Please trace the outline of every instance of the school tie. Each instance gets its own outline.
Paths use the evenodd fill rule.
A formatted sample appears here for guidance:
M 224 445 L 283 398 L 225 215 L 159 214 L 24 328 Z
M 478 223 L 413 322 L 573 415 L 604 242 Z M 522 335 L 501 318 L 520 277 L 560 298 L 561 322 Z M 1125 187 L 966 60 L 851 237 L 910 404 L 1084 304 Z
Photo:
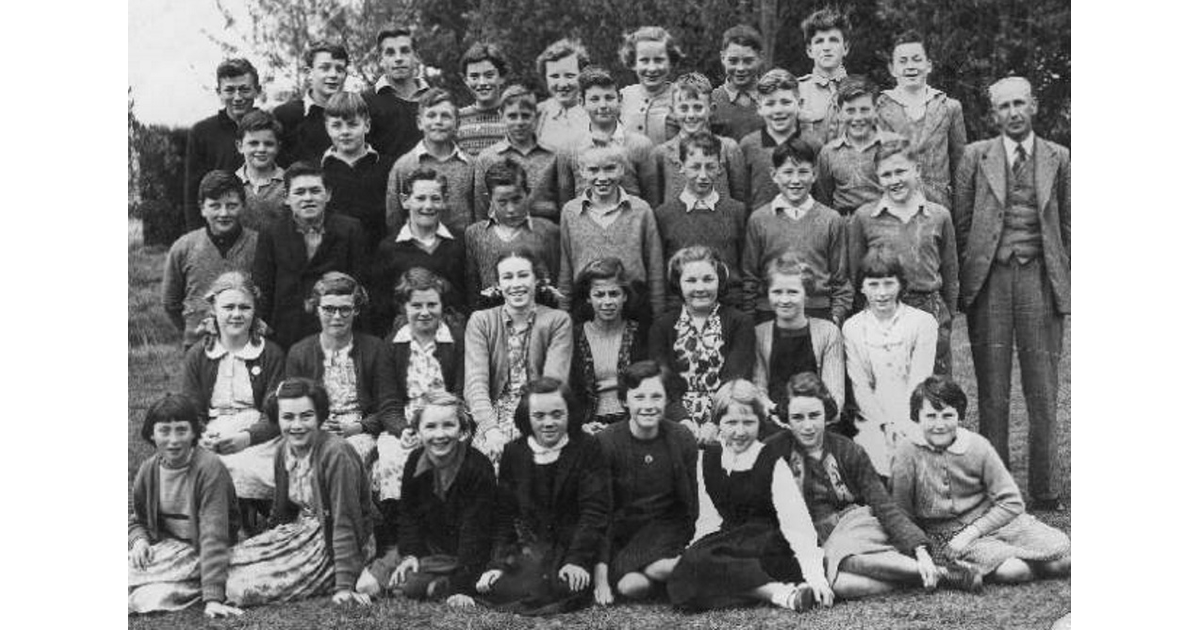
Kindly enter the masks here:
M 1027 163 L 1028 159 L 1028 155 L 1026 150 L 1023 145 L 1018 144 L 1016 147 L 1016 155 L 1013 161 L 1012 170 L 1014 174 L 1021 172 Z

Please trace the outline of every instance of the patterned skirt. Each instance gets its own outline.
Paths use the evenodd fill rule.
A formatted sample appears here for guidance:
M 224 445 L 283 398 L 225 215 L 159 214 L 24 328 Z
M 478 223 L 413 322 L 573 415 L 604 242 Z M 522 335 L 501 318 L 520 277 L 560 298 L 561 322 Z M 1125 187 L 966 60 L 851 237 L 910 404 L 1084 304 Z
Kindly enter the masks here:
M 128 612 L 138 614 L 159 611 L 178 611 L 200 601 L 201 593 L 199 558 L 192 544 L 181 540 L 167 538 L 151 546 L 150 563 L 142 570 L 129 566 Z
M 690 610 L 705 610 L 746 604 L 754 600 L 746 595 L 750 590 L 774 581 L 798 582 L 803 579 L 801 569 L 786 540 L 776 526 L 768 522 L 753 521 L 712 533 L 702 538 L 685 550 L 667 583 L 667 591 L 673 605 Z
M 274 458 L 277 450 L 282 441 L 282 437 L 277 437 L 268 441 L 248 447 L 239 452 L 220 456 L 232 478 L 237 496 L 244 499 L 272 499 L 274 495 Z M 210 420 L 204 432 L 226 436 L 245 430 L 258 421 L 260 414 L 258 410 L 248 409 L 234 414 L 218 416 Z
M 355 449 L 363 463 L 370 465 L 372 461 L 376 447 L 376 439 L 374 436 L 364 432 L 344 439 Z M 330 420 L 336 420 L 339 424 L 356 422 L 361 423 L 362 419 L 362 413 L 355 411 L 349 412 L 331 412 Z
M 822 545 L 825 557 L 827 581 L 832 585 L 838 574 L 841 563 L 846 557 L 891 551 L 895 551 L 895 547 L 888 543 L 888 536 L 881 523 L 873 514 L 869 506 L 850 506 L 836 516 L 837 522 Z
M 376 446 L 378 457 L 370 472 L 372 489 L 377 494 L 379 501 L 400 499 L 403 473 L 409 457 L 417 448 L 420 444 L 419 440 L 413 437 L 406 441 L 385 432 L 380 434 L 376 442 Z
M 295 521 L 283 524 L 244 541 L 233 548 L 226 588 L 227 599 L 236 606 L 250 606 L 294 600 L 328 593 L 334 585 L 334 570 L 332 560 L 327 550 L 318 519 L 312 516 L 302 516 Z
M 1049 562 L 1063 559 L 1070 556 L 1070 538 L 1063 532 L 1043 523 L 1031 515 L 1022 513 L 1005 526 L 978 539 L 968 546 L 960 560 L 975 566 L 984 576 L 994 571 L 1005 561 L 1011 558 L 1036 562 Z M 948 562 L 946 547 L 949 542 L 962 528 L 950 530 L 937 530 L 927 531 L 932 543 L 932 557 L 940 563 Z

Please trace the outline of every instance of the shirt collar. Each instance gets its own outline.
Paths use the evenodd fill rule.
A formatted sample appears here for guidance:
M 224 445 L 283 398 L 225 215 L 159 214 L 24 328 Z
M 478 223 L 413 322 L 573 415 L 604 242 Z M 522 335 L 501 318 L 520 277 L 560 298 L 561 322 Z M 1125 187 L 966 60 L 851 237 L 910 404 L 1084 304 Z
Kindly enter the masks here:
M 242 182 L 243 184 L 254 183 L 258 184 L 252 180 L 249 174 L 248 165 L 244 164 L 236 172 L 236 174 Z M 272 183 L 277 181 L 282 182 L 283 180 L 284 170 L 282 167 L 276 166 L 275 170 L 269 177 L 266 183 Z
M 400 229 L 395 241 L 399 243 L 417 239 L 412 232 L 407 221 Z M 450 240 L 454 239 L 453 235 L 445 225 L 439 221 L 438 227 L 436 228 L 435 235 L 443 239 Z
M 500 307 L 500 312 L 502 320 L 506 326 L 511 326 L 513 322 L 513 318 L 506 303 Z M 531 330 L 535 322 L 537 310 L 537 305 L 535 304 L 529 309 L 528 313 L 527 330 Z M 537 287 L 535 287 L 533 292 L 537 293 Z
M 815 200 L 811 194 L 807 197 L 805 201 L 798 206 L 792 206 L 783 196 L 781 192 L 773 198 L 771 203 L 772 210 L 777 213 L 782 211 L 786 212 L 789 209 L 794 209 L 799 211 L 801 215 L 805 214 L 815 206 Z
M 895 216 L 900 217 L 902 214 L 896 211 L 896 207 L 889 198 L 885 194 L 877 203 L 875 208 L 869 215 L 873 217 L 878 217 L 886 210 Z M 913 200 L 917 210 L 912 214 L 923 213 L 929 217 L 929 212 L 927 208 L 928 203 L 921 190 L 913 190 Z
M 834 74 L 828 77 L 821 75 L 815 71 L 810 75 L 812 81 L 822 87 L 828 87 L 831 82 L 837 84 L 847 76 L 847 73 L 843 65 L 837 69 Z
M 850 142 L 845 134 L 841 134 L 830 143 L 830 146 L 834 148 L 855 148 Z M 876 126 L 876 132 L 872 140 L 866 145 L 858 150 L 864 151 L 878 144 L 882 144 L 885 138 L 881 130 Z
M 231 354 L 235 357 L 244 361 L 251 361 L 256 359 L 260 356 L 264 349 L 265 343 L 260 339 L 257 343 L 253 342 L 248 343 L 239 350 Z M 211 359 L 220 359 L 229 353 L 217 337 L 213 342 L 210 347 L 206 349 L 206 356 Z
M 314 101 L 309 91 L 305 91 L 302 100 L 304 107 L 304 115 L 308 116 L 314 106 L 322 111 L 325 109 Z
M 525 228 L 531 231 L 533 230 L 532 217 L 530 214 L 525 219 L 517 228 Z M 488 218 L 486 219 L 488 227 L 496 226 L 500 225 L 496 218 L 489 214 Z
M 613 133 L 607 141 L 603 141 L 605 144 L 599 144 L 600 141 L 597 138 L 589 121 L 588 132 L 588 138 L 593 146 L 607 146 L 613 144 L 620 145 L 624 145 L 626 141 L 626 132 L 624 124 L 619 121 Z
M 709 210 L 715 212 L 717 204 L 720 198 L 719 194 L 715 188 L 706 197 L 702 198 L 697 197 L 689 188 L 685 187 L 679 196 L 680 200 L 684 203 L 686 211 L 690 213 L 694 209 L 697 202 L 703 200 L 707 205 Z
M 294 213 L 291 214 L 292 221 L 296 231 L 302 234 L 313 232 L 324 235 L 326 219 L 329 215 L 328 208 L 323 214 L 319 221 L 311 224 L 304 223 L 297 219 Z
M 931 86 L 926 86 L 926 90 L 923 103 L 928 103 L 944 93 L 942 91 Z M 903 103 L 901 94 L 905 91 L 898 87 L 894 87 L 883 92 L 887 96 L 898 103 Z
M 391 90 L 396 93 L 396 88 L 387 80 L 386 75 L 381 75 L 374 85 L 374 89 L 377 94 L 387 90 Z M 416 86 L 412 94 L 413 99 L 429 88 L 428 84 L 423 77 L 419 76 L 413 78 Z
M 720 86 L 723 88 L 729 99 L 730 103 L 735 103 L 740 95 L 744 94 L 750 98 L 753 102 L 758 103 L 757 92 L 753 89 L 753 85 L 750 90 L 739 90 L 735 88 L 727 81 Z
M 569 436 L 564 436 L 559 443 L 552 447 L 542 447 L 532 435 L 527 438 L 527 443 L 532 451 L 535 464 L 549 464 L 557 461 L 562 451 L 569 442 Z
M 497 153 L 502 154 L 507 151 L 513 151 L 522 156 L 529 154 L 523 152 L 510 142 L 506 136 L 497 142 L 494 146 Z M 528 152 L 531 153 L 539 149 L 552 153 L 552 151 L 548 148 L 535 136 L 534 147 Z
M 454 482 L 465 458 L 467 450 L 470 446 L 462 442 L 458 442 L 448 460 L 440 467 L 434 462 L 427 449 L 423 450 L 420 459 L 418 459 L 414 473 L 415 478 L 432 471 L 435 475 L 433 484 L 435 493 L 444 500 L 446 495 Z
M 586 118 L 586 113 L 583 109 L 581 104 L 577 102 L 576 104 L 570 107 L 565 107 L 553 97 L 544 101 L 544 111 L 545 116 L 551 119 L 569 119 L 578 112 Z
M 356 165 L 360 161 L 368 156 L 374 155 L 377 159 L 379 155 L 377 151 L 368 143 L 366 145 L 366 152 L 352 163 L 340 157 L 332 146 L 327 149 L 323 155 L 321 161 L 323 165 L 326 160 L 332 157 L 352 167 Z
M 623 187 L 617 186 L 618 200 L 615 208 L 619 210 L 626 206 L 630 205 L 630 196 Z M 595 203 L 592 199 L 590 188 L 584 191 L 583 199 L 580 205 L 580 214 L 586 213 L 589 207 Z
M 417 143 L 415 150 L 415 155 L 418 161 L 424 156 L 428 155 L 441 162 L 448 161 L 452 159 L 457 158 L 463 162 L 469 164 L 467 158 L 463 155 L 461 150 L 457 143 L 454 144 L 454 149 L 450 156 L 443 160 L 438 158 L 430 153 L 423 139 Z
M 1002 140 L 1006 153 L 1010 166 L 1016 158 L 1016 150 L 1018 143 L 1006 135 L 1002 135 Z M 1019 144 L 1025 148 L 1027 159 L 1032 158 L 1034 146 L 1034 134 L 1032 131 L 1027 138 Z
M 443 321 L 439 325 L 434 338 L 435 343 L 451 343 L 453 340 L 451 332 L 447 324 Z M 393 339 L 393 343 L 413 343 L 413 337 L 410 324 L 404 324 L 397 332 Z
M 956 455 L 963 455 L 967 453 L 968 447 L 967 443 L 970 438 L 969 432 L 960 426 L 956 431 L 956 439 L 944 450 Z M 933 451 L 938 451 L 933 446 L 928 443 L 923 432 L 918 425 L 912 424 L 906 431 L 908 437 L 913 443 L 922 448 Z
M 761 138 L 764 148 L 768 148 L 778 146 L 778 144 L 768 130 L 766 126 L 765 126 L 760 129 Z M 800 133 L 800 124 L 798 119 L 796 129 L 783 141 L 786 142 L 798 137 Z

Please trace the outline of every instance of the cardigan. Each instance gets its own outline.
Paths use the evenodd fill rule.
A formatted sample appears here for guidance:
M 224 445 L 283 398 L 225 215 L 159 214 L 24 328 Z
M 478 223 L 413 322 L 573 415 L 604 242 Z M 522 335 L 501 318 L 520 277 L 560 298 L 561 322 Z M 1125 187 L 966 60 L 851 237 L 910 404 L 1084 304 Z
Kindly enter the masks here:
M 324 216 L 324 236 L 311 261 L 307 255 L 304 237 L 298 230 L 291 214 L 280 219 L 268 229 L 260 232 L 253 270 L 253 281 L 260 291 L 261 318 L 274 329 L 274 340 L 284 348 L 319 330 L 318 317 L 305 311 L 304 304 L 317 280 L 329 271 L 340 271 L 360 280 L 365 277 L 367 266 L 367 245 L 361 223 L 352 217 L 332 213 L 327 210 Z
M 189 516 L 192 543 L 200 557 L 200 581 L 204 601 L 225 602 L 225 586 L 232 545 L 237 541 L 238 519 L 238 503 L 231 476 L 218 456 L 198 447 L 193 447 L 192 459 L 185 474 L 193 492 L 192 503 L 194 510 Z M 138 469 L 133 483 L 132 512 L 129 517 L 128 536 L 129 548 L 139 539 L 145 539 L 153 545 L 163 539 L 165 532 L 159 530 L 159 472 L 160 458 L 157 454 L 145 460 Z
M 752 378 L 754 366 L 754 325 L 751 317 L 735 309 L 726 307 L 718 307 L 717 315 L 721 323 L 724 341 L 721 351 L 724 360 L 720 373 L 720 378 L 722 382 L 740 378 L 748 380 Z M 669 367 L 676 375 L 687 371 L 686 359 L 682 360 L 676 357 L 674 346 L 677 336 L 675 325 L 680 316 L 681 309 L 656 318 L 649 332 L 649 357 L 654 360 Z
M 579 434 L 571 436 L 560 452 L 555 466 L 552 505 L 537 503 L 533 479 L 535 468 L 533 453 L 526 438 L 517 438 L 505 445 L 499 465 L 498 490 L 495 512 L 492 559 L 487 568 L 504 569 L 512 557 L 520 555 L 522 547 L 548 543 L 552 549 L 556 567 L 572 564 L 591 571 L 602 549 L 610 517 L 611 501 L 610 481 L 599 441 L 593 436 Z M 550 540 L 542 539 L 539 533 L 548 533 Z
M 410 358 L 411 342 L 395 341 L 393 337 L 390 353 L 395 382 L 397 386 L 397 402 L 399 413 L 384 417 L 384 429 L 399 439 L 405 429 L 411 426 L 406 414 L 410 398 L 407 387 L 407 374 Z M 435 354 L 440 366 L 446 391 L 457 394 L 461 393 L 464 381 L 464 344 L 461 330 L 454 326 L 449 326 L 453 342 L 436 342 Z
M 591 347 L 584 330 L 584 323 L 573 326 L 572 334 L 574 350 L 570 366 L 569 385 L 572 392 L 585 403 L 584 415 L 580 424 L 585 425 L 594 420 L 598 409 L 600 397 L 596 380 Z M 625 320 L 617 361 L 617 369 L 618 373 L 633 363 L 643 360 L 647 357 L 646 334 L 648 327 L 640 324 L 635 320 Z
M 209 405 L 215 384 L 220 359 L 208 358 L 206 351 L 206 343 L 195 343 L 185 354 L 181 376 L 181 392 L 190 396 L 206 410 Z M 261 411 L 267 393 L 273 391 L 284 377 L 285 357 L 279 346 L 269 340 L 263 340 L 264 348 L 258 358 L 246 361 L 251 383 L 255 407 Z M 251 445 L 262 443 L 281 434 L 278 425 L 270 421 L 264 416 L 247 430 L 251 437 Z
M 205 223 L 199 208 L 198 190 L 201 179 L 212 170 L 236 171 L 244 164 L 244 157 L 236 147 L 238 123 L 223 110 L 194 124 L 187 134 L 184 164 L 184 185 L 183 204 L 186 229 L 191 230 L 202 227 Z
M 599 561 L 610 561 L 613 530 L 616 523 L 622 519 L 628 498 L 636 496 L 633 471 L 642 463 L 633 459 L 633 437 L 630 427 L 630 421 L 612 424 L 595 435 L 601 446 L 609 472 L 612 498 L 612 514 Z M 684 520 L 687 525 L 687 541 L 692 538 L 699 512 L 698 486 L 696 477 L 698 448 L 694 435 L 688 429 L 677 423 L 664 419 L 659 422 L 660 435 L 664 437 L 670 456 L 675 495 L 686 508 L 686 513 L 673 515 Z
M 869 506 L 874 517 L 878 519 L 889 539 L 901 552 L 912 555 L 918 546 L 930 544 L 927 536 L 898 506 L 882 482 L 863 447 L 844 436 L 826 431 L 824 437 L 824 456 L 832 456 L 836 462 L 843 481 L 852 495 L 853 504 Z M 766 441 L 770 445 L 779 442 L 785 453 L 784 457 L 795 474 L 797 462 L 793 457 L 808 458 L 791 430 L 778 432 Z M 822 501 L 810 492 L 804 492 L 804 500 L 815 525 L 837 514 L 849 504 L 837 504 Z
M 507 330 L 501 314 L 504 305 L 473 313 L 467 323 L 465 334 L 465 368 L 464 397 L 476 422 L 480 436 L 496 424 L 496 415 L 493 403 L 503 392 L 509 377 Z M 543 376 L 552 377 L 567 382 L 572 354 L 571 320 L 565 312 L 540 305 L 535 305 L 535 320 L 529 336 L 527 353 L 529 380 Z
M 837 403 L 839 411 L 843 408 L 845 397 L 845 366 L 844 351 L 841 333 L 837 326 L 825 319 L 808 317 L 808 327 L 814 353 L 819 369 L 819 376 Z M 759 323 L 755 328 L 755 360 L 753 381 L 762 391 L 767 392 L 770 379 L 769 369 L 773 343 L 775 319 Z M 781 410 L 780 417 L 786 418 L 786 410 Z
M 353 590 L 360 574 L 368 559 L 365 554 L 368 541 L 373 533 L 374 524 L 381 519 L 371 499 L 369 478 L 365 467 L 353 447 L 338 436 L 319 430 L 315 436 L 311 452 L 313 477 L 313 511 L 318 515 L 327 550 L 333 561 L 336 590 Z M 289 448 L 285 443 L 276 451 L 274 464 L 275 492 L 269 527 L 295 521 L 300 514 L 300 508 L 289 499 L 289 478 L 285 461 L 285 450 Z
M 173 243 L 165 259 L 162 280 L 162 305 L 172 322 L 182 329 L 184 346 L 188 347 L 200 338 L 196 330 L 200 322 L 211 310 L 204 297 L 214 280 L 223 273 L 230 271 L 240 271 L 249 273 L 254 259 L 258 238 L 257 231 L 244 228 L 224 257 L 214 244 L 205 227 L 186 233 Z
M 420 447 L 409 456 L 403 474 L 397 529 L 397 550 L 401 556 L 451 555 L 457 559 L 457 567 L 450 579 L 450 593 L 474 595 L 475 582 L 482 573 L 490 558 L 492 540 L 494 503 L 497 489 L 494 469 L 489 459 L 479 451 L 464 443 L 457 447 L 465 450 L 464 457 L 444 499 L 438 497 L 433 489 L 434 469 L 416 475 L 417 466 L 424 456 L 424 446 Z
M 377 437 L 388 426 L 394 426 L 400 422 L 394 416 L 402 413 L 397 394 L 397 384 L 388 345 L 377 337 L 355 332 L 352 336 L 352 345 L 349 355 L 354 364 L 356 375 L 358 404 L 363 416 L 362 425 L 365 432 Z M 325 364 L 325 355 L 320 343 L 320 333 L 302 339 L 288 351 L 285 369 L 285 377 L 305 377 L 323 383 Z

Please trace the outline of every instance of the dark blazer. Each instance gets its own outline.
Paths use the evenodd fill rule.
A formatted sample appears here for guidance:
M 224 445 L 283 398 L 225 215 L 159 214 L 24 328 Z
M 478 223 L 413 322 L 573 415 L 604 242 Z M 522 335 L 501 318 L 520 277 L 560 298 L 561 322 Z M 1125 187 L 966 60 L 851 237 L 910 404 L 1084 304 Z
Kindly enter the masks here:
M 729 306 L 721 306 L 718 312 L 724 337 L 724 343 L 721 351 L 724 361 L 720 374 L 721 382 L 739 378 L 749 380 L 753 378 L 755 345 L 754 321 L 749 316 Z M 678 360 L 673 347 L 677 337 L 675 325 L 680 315 L 680 310 L 674 310 L 656 319 L 651 328 L 649 335 L 649 357 L 668 366 L 677 374 L 684 372 L 688 367 L 685 361 Z
M 191 345 L 185 355 L 180 388 L 183 393 L 189 395 L 207 411 L 215 383 L 219 360 L 210 359 L 206 353 L 204 341 Z M 284 376 L 285 366 L 284 352 L 270 340 L 264 340 L 265 345 L 259 358 L 246 362 L 249 372 L 255 407 L 261 410 L 266 394 L 275 389 Z M 249 428 L 252 445 L 266 441 L 280 434 L 278 425 L 267 421 L 265 416 Z
M 398 342 L 393 339 L 389 345 L 394 377 L 397 385 L 397 398 L 399 413 L 385 418 L 384 429 L 399 438 L 404 429 L 409 427 L 409 420 L 406 415 L 410 397 L 407 387 L 407 374 L 410 358 L 411 342 Z M 464 378 L 464 344 L 461 330 L 454 326 L 448 326 L 451 332 L 452 342 L 436 342 L 435 355 L 441 368 L 446 391 L 461 395 Z
M 350 356 L 355 366 L 358 402 L 363 414 L 362 424 L 365 432 L 377 437 L 388 425 L 395 425 L 397 420 L 393 417 L 403 413 L 398 400 L 397 382 L 387 344 L 374 336 L 354 332 Z M 325 356 L 320 343 L 320 334 L 314 334 L 300 341 L 289 350 L 285 368 L 285 377 L 307 377 L 319 382 L 323 381 Z
M 488 568 L 505 569 L 508 558 L 519 555 L 522 547 L 537 543 L 550 544 L 555 558 L 555 568 L 571 563 L 590 571 L 598 560 L 604 542 L 611 504 L 609 479 L 599 442 L 592 435 L 573 435 L 558 457 L 552 505 L 542 505 L 535 502 L 533 485 L 534 463 L 533 454 L 525 437 L 518 437 L 505 446 L 499 467 L 499 488 L 495 519 L 492 560 Z M 548 531 L 549 540 L 542 538 L 539 532 Z
M 298 231 L 290 213 L 260 232 L 253 270 L 253 280 L 261 292 L 260 315 L 273 330 L 273 339 L 285 349 L 307 336 L 320 331 L 317 315 L 305 312 L 304 304 L 317 280 L 328 271 L 338 271 L 349 274 L 365 286 L 368 250 L 363 230 L 359 220 L 325 211 L 324 236 L 312 259 L 308 260 L 303 234 Z
M 960 261 L 960 300 L 963 311 L 970 307 L 986 281 L 1000 241 L 1007 190 L 1006 182 L 1007 156 L 1000 136 L 968 145 L 956 173 L 953 214 Z M 1035 136 L 1033 155 L 1034 178 L 1041 222 L 1043 259 L 1053 296 L 1055 309 L 1062 314 L 1070 313 L 1070 153 L 1067 148 Z
M 371 500 L 370 484 L 365 467 L 353 447 L 339 437 L 324 431 L 318 431 L 311 452 L 313 472 L 313 507 L 320 520 L 327 550 L 333 562 L 335 575 L 335 585 L 338 590 L 352 590 L 367 560 L 366 546 L 375 524 L 382 519 Z M 272 511 L 269 523 L 271 527 L 296 520 L 300 513 L 299 507 L 289 500 L 289 479 L 285 463 L 285 450 L 289 447 L 284 443 L 276 452 L 274 463 L 275 491 Z

